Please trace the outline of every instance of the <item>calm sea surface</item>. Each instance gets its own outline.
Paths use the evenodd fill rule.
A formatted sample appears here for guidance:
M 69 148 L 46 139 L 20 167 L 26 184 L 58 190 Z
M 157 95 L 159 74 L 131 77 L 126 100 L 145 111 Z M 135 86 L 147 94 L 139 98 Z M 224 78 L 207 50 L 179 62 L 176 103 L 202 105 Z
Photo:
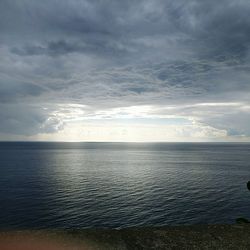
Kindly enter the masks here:
M 250 219 L 250 193 L 246 187 L 246 183 L 250 178 L 250 144 L 160 143 L 143 144 L 135 143 L 18 143 L 0 143 L 0 229 L 51 228 L 73 228 L 102 227 L 116 228 L 136 226 L 152 226 L 206 223 L 233 223 L 237 217 L 245 217 Z

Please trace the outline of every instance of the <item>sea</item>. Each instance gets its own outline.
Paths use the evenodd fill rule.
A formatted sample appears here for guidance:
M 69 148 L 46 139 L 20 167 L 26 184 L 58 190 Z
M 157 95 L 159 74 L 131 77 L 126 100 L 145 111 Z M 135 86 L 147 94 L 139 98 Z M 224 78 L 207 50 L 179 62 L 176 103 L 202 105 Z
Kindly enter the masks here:
M 22 142 L 0 142 L 0 230 L 42 229 L 116 228 L 180 225 L 235 223 L 236 218 L 243 217 L 250 220 L 250 192 L 245 184 L 250 180 L 250 144 L 244 143 L 104 143 Z

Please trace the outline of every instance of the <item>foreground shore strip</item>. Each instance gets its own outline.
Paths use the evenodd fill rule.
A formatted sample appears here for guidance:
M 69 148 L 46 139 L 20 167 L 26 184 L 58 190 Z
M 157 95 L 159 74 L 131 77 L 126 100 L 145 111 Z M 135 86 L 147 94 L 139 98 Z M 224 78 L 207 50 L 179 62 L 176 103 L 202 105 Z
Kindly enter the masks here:
M 0 232 L 0 250 L 29 250 L 33 249 L 40 250 L 55 250 L 106 249 L 250 249 L 250 225 L 246 224 L 236 224 L 234 225 L 205 225 L 187 226 L 165 227 L 134 228 L 117 230 L 105 229 L 59 230 L 18 231 L 4 232 Z

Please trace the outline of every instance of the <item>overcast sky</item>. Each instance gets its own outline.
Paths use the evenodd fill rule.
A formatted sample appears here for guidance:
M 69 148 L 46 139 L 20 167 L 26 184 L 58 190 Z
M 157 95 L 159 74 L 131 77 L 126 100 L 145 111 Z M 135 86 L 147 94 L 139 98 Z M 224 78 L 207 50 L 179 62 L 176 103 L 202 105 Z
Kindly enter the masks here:
M 250 141 L 250 17 L 250 0 L 102 0 L 45 0 L 41 1 L 21 0 L 0 0 L 0 140 L 50 140 L 73 141 Z

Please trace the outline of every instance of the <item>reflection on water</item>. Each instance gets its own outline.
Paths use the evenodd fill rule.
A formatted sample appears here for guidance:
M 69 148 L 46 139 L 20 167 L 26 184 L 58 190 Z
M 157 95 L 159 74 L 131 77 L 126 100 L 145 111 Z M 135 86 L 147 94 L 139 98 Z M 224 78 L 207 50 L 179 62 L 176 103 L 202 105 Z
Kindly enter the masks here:
M 151 225 L 214 223 L 234 222 L 235 218 L 244 216 L 249 217 L 250 194 L 245 186 L 250 177 L 250 144 L 160 144 L 104 143 L 0 143 L 0 203 L 1 209 L 0 228 L 21 228 L 76 227 L 111 227 L 116 228 L 123 227 Z

